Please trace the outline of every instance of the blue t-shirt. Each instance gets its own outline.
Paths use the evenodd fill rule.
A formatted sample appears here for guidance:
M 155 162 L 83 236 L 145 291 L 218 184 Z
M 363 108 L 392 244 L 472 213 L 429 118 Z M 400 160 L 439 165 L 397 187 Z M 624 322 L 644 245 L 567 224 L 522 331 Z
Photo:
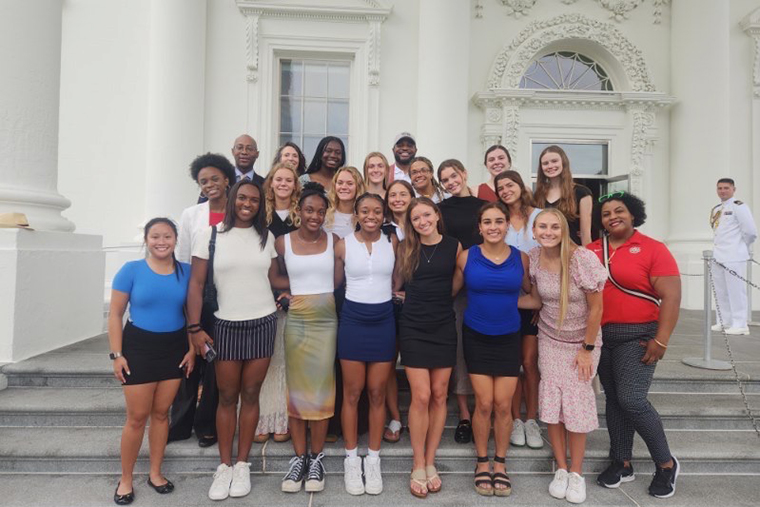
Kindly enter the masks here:
M 175 331 L 185 326 L 185 319 L 183 311 L 187 295 L 191 269 L 188 263 L 179 263 L 181 267 L 178 273 L 163 275 L 155 273 L 149 266 L 146 260 L 129 261 L 122 267 L 113 279 L 112 289 L 129 294 L 129 318 L 134 325 L 142 329 L 153 332 L 170 332 Z
M 478 333 L 494 336 L 513 333 L 520 330 L 520 316 L 518 311 L 517 302 L 520 292 L 524 271 L 520 251 L 516 248 L 511 248 L 510 255 L 506 261 L 497 265 L 482 255 L 480 246 L 474 245 L 468 251 L 468 256 L 464 271 L 464 279 L 467 292 L 467 307 L 464 313 L 464 323 Z

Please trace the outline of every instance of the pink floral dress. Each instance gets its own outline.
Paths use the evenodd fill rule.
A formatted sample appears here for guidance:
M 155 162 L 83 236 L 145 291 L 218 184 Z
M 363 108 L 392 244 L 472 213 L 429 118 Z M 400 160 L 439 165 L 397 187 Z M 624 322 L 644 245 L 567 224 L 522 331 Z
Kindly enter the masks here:
M 591 382 L 580 382 L 574 361 L 585 336 L 588 313 L 586 293 L 603 291 L 607 277 L 605 269 L 594 253 L 584 248 L 577 248 L 570 259 L 570 287 L 568 308 L 561 330 L 556 329 L 559 316 L 560 284 L 560 275 L 542 269 L 539 265 L 540 248 L 536 247 L 529 252 L 531 283 L 536 286 L 543 303 L 538 322 L 538 364 L 541 376 L 539 387 L 539 407 L 540 419 L 549 424 L 564 423 L 568 432 L 587 433 L 599 427 L 595 397 Z M 592 353 L 592 372 L 596 373 L 601 351 L 601 329 L 596 337 L 596 347 Z

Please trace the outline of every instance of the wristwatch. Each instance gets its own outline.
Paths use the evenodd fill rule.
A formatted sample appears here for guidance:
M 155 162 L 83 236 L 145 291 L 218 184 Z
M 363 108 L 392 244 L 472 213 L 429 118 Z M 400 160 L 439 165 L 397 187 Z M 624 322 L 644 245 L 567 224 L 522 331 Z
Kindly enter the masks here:
M 587 351 L 593 351 L 595 348 L 595 344 L 589 344 L 584 342 L 582 345 L 583 349 Z
M 110 353 L 109 354 L 109 358 L 112 360 L 114 360 L 123 356 L 121 352 L 112 352 Z

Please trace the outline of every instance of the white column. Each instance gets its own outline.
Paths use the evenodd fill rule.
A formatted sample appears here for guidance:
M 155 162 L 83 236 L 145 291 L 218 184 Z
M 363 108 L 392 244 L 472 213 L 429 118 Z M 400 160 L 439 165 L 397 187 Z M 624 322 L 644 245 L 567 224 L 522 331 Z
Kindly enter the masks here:
M 670 139 L 670 192 L 668 244 L 683 273 L 702 273 L 701 250 L 712 248 L 712 233 L 709 223 L 709 211 L 718 201 L 715 190 L 717 179 L 729 173 L 730 152 L 729 63 L 729 3 L 709 0 L 673 0 L 671 19 L 671 72 L 672 94 L 677 100 L 671 110 Z M 701 277 L 682 277 L 683 290 L 682 307 L 698 309 L 703 307 L 703 281 Z
M 41 0 L 34 2 L 19 0 L 5 0 L 0 3 L 0 125 L 0 212 L 18 212 L 26 214 L 31 226 L 37 230 L 74 231 L 74 224 L 61 216 L 61 212 L 72 204 L 57 192 L 58 115 L 61 54 L 61 34 L 62 0 Z
M 150 41 L 148 99 L 147 148 L 145 200 L 145 220 L 158 216 L 168 216 L 178 219 L 182 210 L 193 203 L 198 194 L 197 187 L 189 175 L 188 168 L 191 161 L 203 152 L 206 24 L 206 0 L 152 0 L 150 6 Z M 230 138 L 230 149 L 233 142 Z
M 469 73 L 469 48 L 470 2 L 466 0 L 420 0 L 419 13 L 418 93 L 417 130 L 416 135 L 418 154 L 426 156 L 436 165 L 446 158 L 457 158 L 465 164 L 468 159 L 468 143 Z
M 16 361 L 101 333 L 103 328 L 103 280 L 104 258 L 101 236 L 73 234 L 74 224 L 59 215 L 71 203 L 57 193 L 57 166 L 62 0 L 3 0 L 0 4 L 0 145 L 0 212 L 24 212 L 34 230 L 0 229 L 0 363 Z

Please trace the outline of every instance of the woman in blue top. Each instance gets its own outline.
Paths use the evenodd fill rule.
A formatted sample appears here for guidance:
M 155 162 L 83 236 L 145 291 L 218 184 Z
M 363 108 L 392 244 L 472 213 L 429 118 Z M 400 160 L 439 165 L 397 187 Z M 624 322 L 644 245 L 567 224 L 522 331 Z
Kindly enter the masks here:
M 190 346 L 185 326 L 184 308 L 190 276 L 190 265 L 175 260 L 174 251 L 177 239 L 177 228 L 168 218 L 153 218 L 144 227 L 144 238 L 148 253 L 147 259 L 128 262 L 122 267 L 113 280 L 108 329 L 111 356 L 115 376 L 123 385 L 127 411 L 127 417 L 121 440 L 121 454 L 122 474 L 114 495 L 114 502 L 119 505 L 131 504 L 134 499 L 133 482 L 133 469 L 142 443 L 146 421 L 151 418 L 149 436 L 151 461 L 148 484 L 160 494 L 170 493 L 175 487 L 160 473 L 168 432 L 168 412 L 179 386 L 183 374 L 188 377 L 194 366 L 195 352 Z M 123 317 L 129 304 L 129 319 L 122 330 Z
M 505 459 L 512 425 L 511 402 L 517 383 L 521 361 L 520 318 L 517 305 L 521 289 L 530 292 L 527 256 L 504 242 L 508 224 L 508 212 L 500 202 L 484 204 L 478 212 L 478 230 L 484 242 L 462 252 L 457 258 L 457 268 L 463 276 L 467 294 L 467 306 L 463 316 L 462 338 L 465 361 L 475 396 L 475 409 L 473 417 L 473 434 L 478 455 L 475 476 L 475 489 L 482 495 L 508 496 L 511 492 L 511 484 L 505 470 Z M 495 455 L 492 476 L 487 454 L 492 411 L 494 415 Z

